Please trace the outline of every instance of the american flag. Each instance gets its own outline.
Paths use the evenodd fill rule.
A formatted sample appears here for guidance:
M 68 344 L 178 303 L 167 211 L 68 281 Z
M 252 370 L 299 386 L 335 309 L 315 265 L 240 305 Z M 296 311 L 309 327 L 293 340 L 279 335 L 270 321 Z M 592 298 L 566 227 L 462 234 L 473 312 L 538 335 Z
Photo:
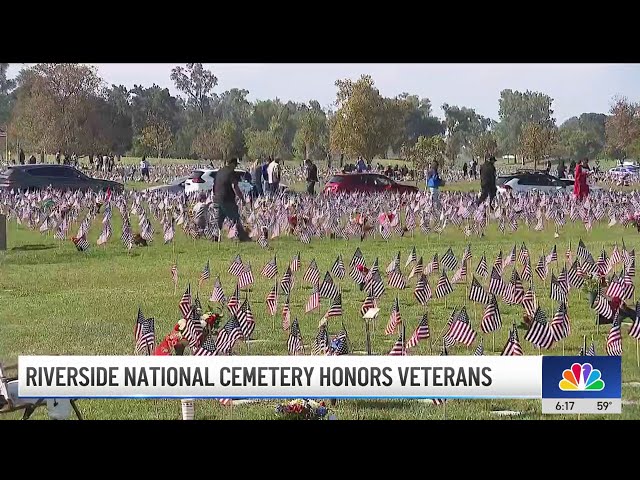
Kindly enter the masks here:
M 319 327 L 318 333 L 317 333 L 312 351 L 314 355 L 323 355 L 326 353 L 329 343 L 329 339 L 327 330 L 326 323 L 322 323 Z
M 456 258 L 450 246 L 448 249 L 443 256 L 442 255 L 441 261 L 444 267 L 445 267 L 451 271 L 455 269 L 458 263 Z
M 611 328 L 608 334 L 606 342 L 606 348 L 608 356 L 622 356 L 622 341 L 620 323 L 617 313 L 616 315 Z
M 379 264 L 377 256 L 371 267 L 368 271 L 364 279 L 365 283 L 369 282 L 372 277 L 377 273 L 379 273 Z
M 414 276 L 423 274 L 424 272 L 423 258 L 421 256 L 419 259 L 413 267 L 408 277 L 408 278 L 412 278 Z
M 591 343 L 585 354 L 587 356 L 596 356 L 595 346 L 593 342 L 591 342 Z
M 597 313 L 602 316 L 608 319 L 613 319 L 614 313 L 609 303 L 602 295 L 598 295 L 595 300 L 592 306 Z
M 500 250 L 494 262 L 493 269 L 496 269 L 501 276 L 503 272 L 503 264 L 502 251 Z
M 538 307 L 533 317 L 531 324 L 527 333 L 525 339 L 537 347 L 542 348 L 549 349 L 552 345 L 554 341 L 553 334 L 544 312 Z
M 260 233 L 258 237 L 257 242 L 261 248 L 267 248 L 268 246 L 268 242 L 269 232 L 267 227 L 263 226 L 260 231 Z
M 368 310 L 372 308 L 376 308 L 375 296 L 374 298 L 372 294 L 366 297 L 360 309 L 360 316 L 364 316 Z
M 585 279 L 579 273 L 577 260 L 574 261 L 567 272 L 567 279 L 570 286 L 575 288 L 580 289 L 584 283 Z
M 467 268 L 466 263 L 462 263 L 462 264 L 459 269 L 455 272 L 451 280 L 454 284 L 462 283 L 466 283 L 467 279 Z
M 239 286 L 237 283 L 234 292 L 227 302 L 227 306 L 231 313 L 235 314 L 239 306 L 240 293 L 239 292 Z
M 517 248 L 515 244 L 514 245 L 508 257 L 506 257 L 504 264 L 505 267 L 516 262 L 516 252 Z
M 515 323 L 512 329 L 510 329 L 508 339 L 506 344 L 500 356 L 523 356 L 523 351 L 519 342 L 517 330 Z
M 199 347 L 202 340 L 203 330 L 200 320 L 200 316 L 198 315 L 196 307 L 192 306 L 189 313 L 188 317 L 186 317 L 186 321 L 185 336 L 189 343 L 191 350 L 195 352 L 198 347 Z
M 318 308 L 320 304 L 320 300 L 319 285 L 316 283 L 313 287 L 311 294 L 309 298 L 305 307 L 305 312 L 308 313 Z
M 271 289 L 267 295 L 265 303 L 266 303 L 269 312 L 271 316 L 274 316 L 277 310 L 278 299 L 277 292 L 277 283 Z
M 624 287 L 624 291 L 621 298 L 628 299 L 634 296 L 635 287 L 632 279 L 630 275 L 624 269 L 621 273 L 620 278 Z
M 523 242 L 522 246 L 521 246 L 519 254 L 518 259 L 522 266 L 524 266 L 530 258 L 529 252 L 524 242 Z
M 265 277 L 270 279 L 275 277 L 276 276 L 278 271 L 277 266 L 277 260 L 275 255 L 274 254 L 274 258 L 264 265 L 264 266 L 261 272 L 261 275 Z
M 78 251 L 82 251 L 83 252 L 88 250 L 89 246 L 89 244 L 84 235 L 77 238 L 72 236 L 72 240 Z
M 402 289 L 406 288 L 406 282 L 399 267 L 398 267 L 390 273 L 388 280 L 388 285 L 393 288 Z
M 299 326 L 298 320 L 299 319 L 295 318 L 291 325 L 289 336 L 287 344 L 288 350 L 289 355 L 297 355 L 303 352 L 303 342 Z
M 466 311 L 466 307 L 463 306 L 452 325 L 450 330 L 447 336 L 452 340 L 463 344 L 469 346 L 475 341 L 477 334 L 471 327 L 470 320 Z
M 364 257 L 359 247 L 356 247 L 356 249 L 352 258 L 349 264 L 350 268 L 356 267 L 358 265 L 363 265 L 365 264 Z
M 579 243 L 577 249 L 577 256 L 582 259 L 586 261 L 591 255 L 583 241 L 580 238 Z
M 107 242 L 111 236 L 112 230 L 111 224 L 112 223 L 108 222 L 104 224 L 103 230 L 100 236 L 97 240 L 97 245 L 101 245 Z
M 280 289 L 283 294 L 289 295 L 291 291 L 293 285 L 292 274 L 290 266 L 289 266 L 285 272 L 282 279 L 280 283 Z
M 500 328 L 501 324 L 501 318 L 497 303 L 495 296 L 492 296 L 492 300 L 486 307 L 484 311 L 483 316 L 481 323 L 481 331 L 484 333 L 488 333 L 496 331 Z
M 195 352 L 194 351 L 194 356 L 213 356 L 217 355 L 218 350 L 215 337 L 213 334 L 209 334 L 202 342 Z
M 522 282 L 518 273 L 515 267 L 512 272 L 509 284 L 510 288 L 509 287 L 510 293 L 509 298 L 507 303 L 514 304 L 520 304 L 524 296 L 524 288 Z
M 488 274 L 487 262 L 486 259 L 485 254 L 483 254 L 479 263 L 476 269 L 475 273 L 485 278 Z
M 303 281 L 313 284 L 318 283 L 320 276 L 318 267 L 315 258 L 310 263 L 310 264 L 305 273 L 303 277 Z
M 490 303 L 491 299 L 490 294 L 484 290 L 484 289 L 475 276 L 473 276 L 471 286 L 469 290 L 469 299 L 475 302 L 486 304 Z
M 154 319 L 150 318 L 146 319 L 142 313 L 141 308 L 139 308 L 136 321 L 135 330 L 135 354 L 151 355 L 155 346 L 155 332 Z
M 602 275 L 606 274 L 607 270 L 606 265 L 607 267 L 607 256 L 606 252 L 603 248 L 599 257 L 596 263 L 598 270 L 598 272 Z
M 345 269 L 343 261 L 341 255 L 338 255 L 331 269 L 331 274 L 340 279 L 343 279 L 345 275 Z
M 190 284 L 189 284 L 179 303 L 179 308 L 181 312 L 183 318 L 187 319 L 191 309 L 191 301 L 192 303 Z
M 238 278 L 238 288 L 243 289 L 253 284 L 254 280 L 251 267 L 249 262 L 247 262 Z
M 522 305 L 526 313 L 529 317 L 533 317 L 538 307 L 537 300 L 534 290 L 528 289 L 525 293 L 522 300 Z
M 244 265 L 239 254 L 237 254 L 235 258 L 230 265 L 229 270 L 228 268 L 228 273 L 237 277 L 238 276 L 242 273 Z
M 549 253 L 545 259 L 546 263 L 548 264 L 552 262 L 557 262 L 558 258 L 557 254 L 557 250 L 556 245 L 554 245 L 551 252 Z
M 129 224 L 123 224 L 122 230 L 121 240 L 124 246 L 130 251 L 133 247 L 133 237 L 130 226 Z
M 397 253 L 393 260 L 390 262 L 385 271 L 385 273 L 389 274 L 396 270 L 400 270 L 400 252 L 397 252 Z
M 237 313 L 237 318 L 239 322 L 245 341 L 249 340 L 255 328 L 255 321 L 248 299 L 245 300 L 240 308 Z
M 472 259 L 471 245 L 469 243 L 463 252 L 462 263 L 466 263 L 468 260 Z
M 389 335 L 393 334 L 397 326 L 402 322 L 401 317 L 398 297 L 396 296 L 391 312 L 389 321 L 385 329 L 385 335 Z
M 208 260 L 201 273 L 199 284 L 200 286 L 204 282 L 210 278 L 210 267 L 209 260 Z
M 291 272 L 297 272 L 300 267 L 300 252 L 298 252 L 292 259 L 290 263 Z
M 174 263 L 171 267 L 171 274 L 172 280 L 175 286 L 177 287 L 178 281 L 178 268 L 176 263 Z
M 433 258 L 431 262 L 428 266 L 426 271 L 423 273 L 429 274 L 434 272 L 439 271 L 440 267 L 439 266 L 438 254 L 436 253 Z
M 342 298 L 341 293 L 338 293 L 333 300 L 331 305 L 325 316 L 327 319 L 336 316 L 342 316 Z
M 334 336 L 330 343 L 328 348 L 327 355 L 336 356 L 345 355 L 349 353 L 348 336 L 343 324 L 343 329 L 338 335 Z
M 290 327 L 290 298 L 288 294 L 282 309 L 282 327 L 285 331 L 289 329 Z
M 627 287 L 623 284 L 622 279 L 616 277 L 615 273 L 609 283 L 609 284 L 605 295 L 612 298 L 617 297 L 622 298 L 623 294 Z
M 379 272 L 376 272 L 370 279 L 368 283 L 364 287 L 366 291 L 370 291 L 375 298 L 380 298 L 384 293 L 385 289 L 384 284 L 381 277 Z
M 208 301 L 215 302 L 219 302 L 224 303 L 226 302 L 226 298 L 223 291 L 219 276 L 217 276 L 215 281 L 213 290 L 211 295 Z
M 390 356 L 405 356 L 406 352 L 404 344 L 404 327 L 397 340 L 394 344 L 390 352 L 389 353 Z
M 507 291 L 507 287 L 503 280 L 500 272 L 496 266 L 494 265 L 491 272 L 490 279 L 489 292 L 499 296 L 504 297 Z
M 416 262 L 417 260 L 417 254 L 415 245 L 412 249 L 410 254 L 409 255 L 405 264 L 405 267 L 407 267 L 412 263 Z
M 524 281 L 532 281 L 532 273 L 531 264 L 529 260 L 527 260 L 524 266 L 521 276 Z
M 421 305 L 427 305 L 428 300 L 431 298 L 431 291 L 426 277 L 423 273 L 418 280 L 415 287 L 414 291 L 414 295 L 420 304 Z
M 554 341 L 557 342 L 569 336 L 571 330 L 567 310 L 566 303 L 560 303 L 559 307 L 552 320 L 551 324 L 551 328 L 553 335 Z
M 483 356 L 484 354 L 484 349 L 483 342 L 482 338 L 480 342 L 478 345 L 475 350 L 473 355 L 476 356 Z
M 243 336 L 240 324 L 236 316 L 232 315 L 230 319 L 226 322 L 224 326 L 220 331 L 217 339 L 218 351 L 222 354 L 230 354 L 236 342 Z
M 435 298 L 441 298 L 453 292 L 453 288 L 451 284 L 448 279 L 444 269 L 443 269 L 435 289 Z
M 636 302 L 636 313 L 634 321 L 629 331 L 629 335 L 637 340 L 640 340 L 640 302 Z
M 552 272 L 551 276 L 550 289 L 550 298 L 560 303 L 566 303 L 567 299 L 567 292 L 562 284 L 561 285 Z
M 416 329 L 407 343 L 406 349 L 414 348 L 418 344 L 420 340 L 424 340 L 430 338 L 430 333 L 428 321 L 428 317 L 427 313 L 424 313 Z
M 558 277 L 558 283 L 562 288 L 567 295 L 568 293 L 570 288 L 568 280 L 568 275 L 566 267 L 564 265 Z
M 335 284 L 328 270 L 325 275 L 322 283 L 319 290 L 320 297 L 329 299 L 333 299 L 339 293 L 339 289 Z
M 535 269 L 536 272 L 540 278 L 543 282 L 546 278 L 547 272 L 547 266 L 545 262 L 545 258 L 543 254 L 540 258 L 538 263 Z

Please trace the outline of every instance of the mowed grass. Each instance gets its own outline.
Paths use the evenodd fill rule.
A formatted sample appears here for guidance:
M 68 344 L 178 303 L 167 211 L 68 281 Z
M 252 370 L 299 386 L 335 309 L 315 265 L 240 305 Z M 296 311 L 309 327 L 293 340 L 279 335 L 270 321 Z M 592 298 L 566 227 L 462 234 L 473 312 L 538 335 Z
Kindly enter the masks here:
M 281 329 L 281 296 L 275 319 L 268 315 L 264 299 L 274 282 L 259 275 L 263 265 L 277 253 L 280 277 L 293 256 L 301 251 L 301 268 L 296 274 L 291 300 L 292 316 L 299 318 L 306 354 L 310 353 L 319 322 L 330 303 L 323 299 L 320 311 L 305 315 L 304 307 L 311 290 L 301 279 L 310 261 L 315 257 L 322 274 L 330 269 L 339 253 L 347 266 L 356 247 L 360 245 L 369 266 L 377 256 L 382 272 L 399 250 L 405 276 L 411 269 L 403 267 L 413 245 L 426 264 L 450 246 L 459 260 L 467 243 L 471 243 L 473 255 L 471 272 L 484 252 L 490 267 L 500 248 L 506 257 L 514 244 L 527 243 L 534 263 L 557 243 L 560 266 L 570 239 L 574 250 L 581 236 L 596 257 L 603 245 L 609 250 L 624 237 L 628 249 L 638 247 L 634 231 L 599 226 L 589 233 L 577 225 L 567 226 L 556 240 L 551 229 L 538 233 L 522 227 L 514 234 L 500 234 L 492 224 L 485 237 L 466 239 L 459 231 L 448 228 L 442 235 L 421 233 L 387 242 L 380 239 L 357 241 L 315 239 L 307 246 L 288 236 L 274 240 L 265 251 L 254 244 L 238 244 L 227 239 L 220 244 L 186 238 L 180 230 L 173 245 L 163 245 L 159 232 L 149 248 L 136 248 L 129 255 L 120 242 L 120 217 L 113 216 L 114 234 L 106 247 L 97 247 L 101 214 L 89 233 L 91 248 L 87 254 L 77 252 L 71 241 L 60 242 L 11 222 L 8 226 L 8 251 L 0 253 L 0 362 L 15 364 L 19 355 L 132 355 L 134 346 L 133 329 L 138 307 L 155 318 L 158 341 L 168 334 L 179 317 L 178 302 L 189 281 L 195 295 L 200 273 L 207 260 L 211 260 L 211 277 L 199 293 L 205 308 L 216 276 L 220 276 L 226 295 L 231 295 L 236 279 L 226 272 L 236 253 L 251 264 L 256 282 L 248 296 L 258 325 L 249 346 L 239 342 L 234 352 L 239 355 L 286 355 L 288 333 Z M 559 416 L 542 417 L 540 400 L 450 400 L 445 408 L 425 401 L 377 400 L 340 401 L 333 410 L 339 419 L 501 419 L 492 410 L 512 410 L 521 412 L 520 419 L 558 418 Z M 86 419 L 178 419 L 181 415 L 179 400 L 82 400 L 78 403 Z M 407 290 L 397 291 L 388 287 L 380 303 L 381 311 L 371 340 L 374 354 L 387 355 L 397 337 L 383 335 L 396 292 L 408 337 L 413 332 L 424 310 L 413 298 L 414 279 L 410 279 Z M 432 300 L 427 307 L 433 341 L 423 341 L 412 351 L 412 355 L 439 355 L 439 339 L 452 308 L 466 304 L 474 328 L 479 331 L 483 308 L 466 300 L 465 285 L 457 285 L 447 299 Z M 566 355 L 578 355 L 584 334 L 595 342 L 597 354 L 605 354 L 605 341 L 609 326 L 602 326 L 597 334 L 593 312 L 588 307 L 585 295 L 571 290 L 569 305 L 572 333 L 564 344 Z M 636 342 L 628 336 L 629 325 L 623 325 L 623 397 L 626 403 L 621 416 L 603 416 L 599 418 L 640 419 L 640 388 L 627 384 L 640 381 L 640 370 L 636 363 Z M 275 419 L 275 400 L 224 408 L 215 400 L 196 401 L 196 419 Z M 364 295 L 348 276 L 338 282 L 343 292 L 343 319 L 355 354 L 365 353 L 365 329 L 358 312 Z M 521 324 L 522 308 L 500 304 L 503 326 L 495 335 L 484 336 L 486 355 L 499 355 L 507 339 L 507 329 L 514 322 Z M 537 297 L 550 319 L 557 308 L 548 297 L 548 286 L 535 279 Z M 175 292 L 169 271 L 175 254 L 179 271 L 179 287 Z M 524 340 L 525 330 L 520 328 L 520 341 L 527 355 L 538 355 L 537 349 Z M 471 355 L 475 346 L 469 349 L 457 346 L 450 349 L 450 355 Z M 329 333 L 336 334 L 341 328 L 340 318 L 330 320 Z M 562 355 L 560 343 L 544 354 Z M 48 418 L 43 408 L 32 418 Z M 437 274 L 429 278 L 433 290 L 437 281 Z M 0 418 L 19 418 L 19 414 L 8 414 Z M 505 269 L 508 280 L 512 267 Z

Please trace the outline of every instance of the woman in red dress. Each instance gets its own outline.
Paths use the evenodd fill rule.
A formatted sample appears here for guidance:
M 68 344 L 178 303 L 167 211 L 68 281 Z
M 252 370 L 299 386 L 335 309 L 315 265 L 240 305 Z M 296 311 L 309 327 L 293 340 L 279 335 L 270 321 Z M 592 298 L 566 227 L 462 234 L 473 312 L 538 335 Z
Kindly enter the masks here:
M 588 196 L 589 190 L 587 178 L 590 173 L 588 163 L 588 159 L 584 158 L 581 162 L 578 163 L 575 170 L 574 179 L 574 194 L 578 200 L 582 201 Z

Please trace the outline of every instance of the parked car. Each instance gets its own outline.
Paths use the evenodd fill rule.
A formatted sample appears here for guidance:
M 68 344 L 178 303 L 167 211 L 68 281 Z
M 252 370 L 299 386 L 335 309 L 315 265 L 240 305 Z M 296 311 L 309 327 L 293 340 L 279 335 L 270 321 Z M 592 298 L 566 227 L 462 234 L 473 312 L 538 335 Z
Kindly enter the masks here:
M 547 192 L 560 192 L 564 193 L 573 191 L 574 185 L 574 180 L 569 178 L 559 178 L 545 172 L 535 171 L 527 171 L 525 172 L 517 172 L 513 174 L 501 175 L 497 177 L 496 183 L 498 192 L 505 193 L 509 191 L 520 192 L 536 191 Z M 590 190 L 600 190 L 600 186 L 590 185 Z
M 624 165 L 622 166 L 617 166 L 610 169 L 608 173 L 615 176 L 638 175 L 640 174 L 640 166 L 632 165 Z
M 174 180 L 166 185 L 153 186 L 145 190 L 147 192 L 161 191 L 165 191 L 170 193 L 177 194 L 184 193 L 185 189 L 185 182 L 190 177 L 179 177 Z
M 334 193 L 368 192 L 367 193 L 388 191 L 393 192 L 406 193 L 417 192 L 418 188 L 414 186 L 399 183 L 384 175 L 373 173 L 351 173 L 347 174 L 338 174 L 334 176 L 325 184 L 324 191 L 325 194 Z
M 196 169 L 186 178 L 184 190 L 187 195 L 195 192 L 205 192 L 213 189 L 215 181 L 215 177 L 219 169 Z M 251 176 L 247 171 L 239 169 L 234 170 L 238 176 L 238 186 L 245 196 L 251 194 L 255 186 L 251 182 Z M 281 192 L 285 192 L 289 189 L 286 185 L 280 184 L 280 188 Z
M 0 173 L 0 189 L 37 190 L 49 187 L 64 190 L 84 190 L 105 191 L 109 188 L 116 193 L 124 190 L 123 184 L 114 181 L 91 178 L 74 167 L 67 165 L 37 164 L 28 165 L 12 165 Z

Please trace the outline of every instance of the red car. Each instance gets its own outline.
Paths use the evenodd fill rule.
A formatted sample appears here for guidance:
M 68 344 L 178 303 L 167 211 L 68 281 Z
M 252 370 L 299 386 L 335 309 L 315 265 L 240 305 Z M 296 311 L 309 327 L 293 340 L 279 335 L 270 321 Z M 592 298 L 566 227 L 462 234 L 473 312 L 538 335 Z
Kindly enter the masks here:
M 383 192 L 388 191 L 392 192 L 407 193 L 417 192 L 418 188 L 414 186 L 398 183 L 384 175 L 373 173 L 353 173 L 351 174 L 339 174 L 334 176 L 325 184 L 324 193 L 341 193 L 364 192 L 368 193 L 373 192 Z

